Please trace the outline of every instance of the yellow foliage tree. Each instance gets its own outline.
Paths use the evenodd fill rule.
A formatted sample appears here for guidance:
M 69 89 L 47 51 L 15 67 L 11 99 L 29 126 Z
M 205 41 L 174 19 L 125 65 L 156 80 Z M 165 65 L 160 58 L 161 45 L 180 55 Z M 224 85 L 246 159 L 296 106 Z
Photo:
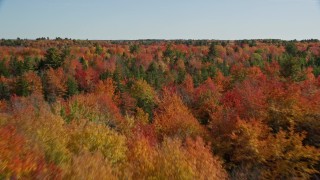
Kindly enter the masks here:
M 206 180 L 204 179 L 222 180 L 228 178 L 227 174 L 223 167 L 221 162 L 217 157 L 213 156 L 208 146 L 206 146 L 201 138 L 197 138 L 195 141 L 188 139 L 185 145 L 178 139 L 165 138 L 161 146 L 152 146 L 144 137 L 140 137 L 137 141 L 131 143 L 131 149 L 128 156 L 129 162 L 133 176 L 131 177 L 134 179 L 195 179 Z
M 114 173 L 110 163 L 98 152 L 94 153 L 87 152 L 83 152 L 78 155 L 73 157 L 71 165 L 68 171 L 64 177 L 65 179 L 78 180 L 92 180 L 96 179 L 105 180 L 114 180 L 118 179 Z
M 126 140 L 125 136 L 120 135 L 106 126 L 102 124 L 98 124 L 85 120 L 76 122 L 72 122 L 70 126 L 70 140 L 68 144 L 68 149 L 75 154 L 79 154 L 82 150 L 86 150 L 90 152 L 99 152 L 112 164 L 116 164 L 124 162 L 126 158 Z

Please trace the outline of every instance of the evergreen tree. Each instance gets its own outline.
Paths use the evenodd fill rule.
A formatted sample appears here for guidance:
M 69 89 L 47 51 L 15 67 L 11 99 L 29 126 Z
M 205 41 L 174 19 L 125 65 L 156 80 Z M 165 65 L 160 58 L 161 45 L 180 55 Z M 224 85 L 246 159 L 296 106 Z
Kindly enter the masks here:
M 291 42 L 287 44 L 285 48 L 287 53 L 293 56 L 295 56 L 297 54 L 298 50 L 296 46 L 293 42 Z
M 44 62 L 43 60 L 40 69 L 46 68 L 45 69 L 52 67 L 50 68 L 56 69 L 62 66 L 63 63 L 66 55 L 65 53 L 63 54 L 60 53 L 58 49 L 54 48 L 50 48 L 46 51 L 45 60 Z
M 103 48 L 98 44 L 96 44 L 95 49 L 96 47 L 96 52 L 95 53 L 99 55 L 101 55 L 103 52 Z
M 140 50 L 140 46 L 136 44 L 132 45 L 130 47 L 130 53 L 133 54 L 138 53 Z
M 22 77 L 20 77 L 17 79 L 15 91 L 16 95 L 20 96 L 24 96 L 25 97 L 29 95 L 30 95 L 31 92 L 30 91 L 28 82 Z
M 294 58 L 290 56 L 284 56 L 280 61 L 280 72 L 283 77 L 287 78 L 291 78 L 293 80 L 297 80 L 297 79 L 299 75 L 300 70 L 301 72 L 301 65 L 297 58 Z
M 2 82 L 0 82 L 0 100 L 4 99 L 9 100 L 10 96 L 10 93 L 8 85 Z
M 11 73 L 14 76 L 22 76 L 25 71 L 23 61 L 19 61 L 16 57 L 12 57 L 10 60 L 9 64 Z
M 69 77 L 67 81 L 67 96 L 70 97 L 74 95 L 78 94 L 78 86 L 77 82 L 73 77 Z
M 0 62 L 0 76 L 8 77 L 9 75 L 9 71 L 6 65 L 6 60 L 5 59 L 1 61 Z
M 209 51 L 208 56 L 211 57 L 216 57 L 217 56 L 217 52 L 215 48 L 216 44 L 215 46 L 215 43 L 211 43 L 210 48 L 209 46 Z

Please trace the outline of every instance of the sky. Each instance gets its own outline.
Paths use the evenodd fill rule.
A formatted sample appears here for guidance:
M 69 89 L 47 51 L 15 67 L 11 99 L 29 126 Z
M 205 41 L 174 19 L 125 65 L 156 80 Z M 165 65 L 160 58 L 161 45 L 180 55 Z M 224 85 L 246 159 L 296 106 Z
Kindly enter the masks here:
M 244 39 L 283 39 L 287 40 L 298 39 L 320 39 L 320 0 L 0 0 L 0 38 L 13 39 L 19 38 L 26 39 L 34 39 L 38 37 L 84 39 L 118 40 L 151 39 L 219 39 L 223 40 Z

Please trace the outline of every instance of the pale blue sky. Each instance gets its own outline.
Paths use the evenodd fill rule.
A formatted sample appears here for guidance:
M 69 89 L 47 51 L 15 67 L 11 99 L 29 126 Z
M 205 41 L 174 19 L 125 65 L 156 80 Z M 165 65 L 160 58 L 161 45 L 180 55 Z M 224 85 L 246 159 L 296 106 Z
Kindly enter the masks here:
M 80 39 L 245 39 L 260 38 L 299 39 L 320 38 L 320 0 L 0 0 L 0 38 L 26 38 L 33 39 L 39 37 L 56 37 Z

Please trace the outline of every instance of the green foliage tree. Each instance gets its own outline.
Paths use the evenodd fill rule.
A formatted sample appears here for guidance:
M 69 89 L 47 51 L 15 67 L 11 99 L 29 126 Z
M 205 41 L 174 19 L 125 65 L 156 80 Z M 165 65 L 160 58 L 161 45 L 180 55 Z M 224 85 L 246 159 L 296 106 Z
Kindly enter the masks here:
M 95 46 L 96 50 L 96 54 L 101 55 L 103 52 L 103 47 L 102 49 L 101 45 L 98 44 Z
M 0 100 L 5 99 L 5 100 L 9 100 L 10 96 L 10 92 L 9 88 L 7 84 L 3 82 L 0 82 Z
M 143 110 L 149 114 L 149 116 L 150 120 L 153 115 L 153 109 L 155 108 L 156 104 L 157 97 L 155 92 L 153 88 L 144 80 L 137 80 L 133 85 L 131 89 L 132 98 L 133 96 L 137 101 L 138 108 L 139 107 L 143 109 Z
M 15 90 L 16 95 L 20 96 L 24 96 L 25 97 L 29 95 L 30 95 L 31 91 L 28 83 L 25 79 L 25 78 L 21 76 L 21 77 L 18 78 L 16 83 Z
M 23 61 L 19 61 L 16 57 L 12 57 L 9 62 L 10 70 L 11 74 L 14 76 L 22 76 L 25 71 L 24 65 Z
M 78 85 L 76 80 L 72 77 L 69 77 L 67 81 L 67 97 L 70 97 L 79 93 L 78 89 Z
M 212 43 L 209 48 L 209 52 L 208 53 L 209 57 L 213 58 L 217 57 L 218 54 L 216 50 L 216 44 L 214 43 Z
M 130 53 L 133 54 L 138 53 L 140 50 L 140 46 L 136 44 L 134 44 L 130 46 Z
M 298 50 L 295 44 L 296 43 L 290 42 L 289 41 L 285 47 L 287 53 L 293 56 L 295 56 L 298 52 Z
M 8 77 L 9 75 L 9 70 L 6 65 L 6 61 L 4 58 L 1 62 L 0 60 L 0 78 L 1 76 Z
M 302 79 L 300 78 L 304 78 L 303 77 L 301 73 L 301 65 L 298 59 L 297 58 L 289 57 L 291 56 L 287 56 L 283 58 L 282 58 L 280 62 L 281 69 L 280 70 L 281 75 L 286 78 L 291 78 L 293 80 L 298 81 Z
M 56 69 L 62 66 L 63 62 L 64 64 L 65 56 L 56 48 L 49 48 L 46 52 L 45 56 L 45 60 L 41 61 L 40 65 L 39 66 L 40 69 L 46 69 L 51 68 Z

